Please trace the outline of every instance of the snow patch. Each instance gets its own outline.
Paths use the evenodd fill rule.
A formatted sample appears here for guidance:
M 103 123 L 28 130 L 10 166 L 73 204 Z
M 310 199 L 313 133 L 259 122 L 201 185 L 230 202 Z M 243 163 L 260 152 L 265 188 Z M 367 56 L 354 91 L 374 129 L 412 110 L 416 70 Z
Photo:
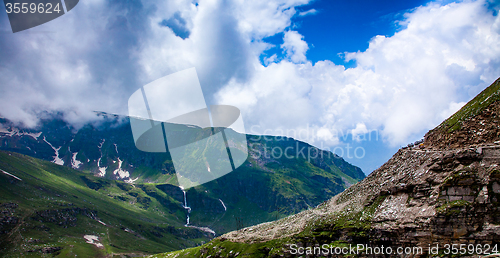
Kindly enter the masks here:
M 105 139 L 103 139 L 99 145 L 98 147 L 101 154 L 101 156 L 98 160 L 97 164 L 98 168 L 99 171 L 98 176 L 103 177 L 107 174 L 106 173 L 107 167 L 100 167 L 100 162 L 102 158 L 102 147 L 105 141 Z
M 9 130 L 1 125 L 0 126 L 0 133 L 6 134 L 3 136 L 10 136 L 8 137 L 17 136 L 25 136 L 23 135 L 29 136 L 35 139 L 35 140 L 39 140 L 38 139 L 42 133 L 43 132 L 34 133 L 20 132 L 20 130 L 16 128 L 11 128 L 11 130 Z
M 104 177 L 105 176 L 107 167 L 99 167 L 99 172 L 100 170 L 99 176 Z
M 4 128 L 2 124 L 0 124 L 0 133 L 5 134 L 9 134 L 7 135 L 11 136 L 11 132 L 6 129 L 8 128 Z
M 81 166 L 82 162 L 80 162 L 80 161 L 76 159 L 76 157 L 78 154 L 78 152 L 74 152 L 76 153 L 73 153 L 72 161 L 71 164 L 74 169 L 78 169 Z
M 62 147 L 56 148 L 46 140 L 45 136 L 44 135 L 43 141 L 45 141 L 55 152 L 54 160 L 52 162 L 59 165 L 64 165 L 64 161 L 59 157 L 59 151 L 61 148 Z
M 38 140 L 38 139 L 42 133 L 43 132 L 40 132 L 36 133 L 22 133 L 22 135 L 27 135 L 32 137 L 36 140 Z
M 98 236 L 92 235 L 85 235 L 84 238 L 86 241 L 86 243 L 92 244 L 100 248 L 104 247 L 103 246 L 102 244 L 98 242 L 99 240 Z
M 190 218 L 189 215 L 191 211 L 191 209 L 187 204 L 187 199 L 186 192 L 182 186 L 180 186 L 181 189 L 183 193 L 184 197 L 184 201 L 183 208 L 187 210 L 188 214 L 187 215 L 186 222 L 185 226 L 188 227 L 190 222 Z
M 123 179 L 125 178 L 129 178 L 130 176 L 129 172 L 121 169 L 121 168 L 123 161 L 120 160 L 120 158 L 118 158 L 118 168 L 115 170 L 113 172 L 114 175 L 118 174 L 119 177 Z
M 227 211 L 227 209 L 224 203 L 220 198 L 219 200 L 223 206 L 225 211 Z
M 106 171 L 107 167 L 100 167 L 100 163 L 101 159 L 100 157 L 98 160 L 97 166 L 98 164 L 98 168 L 100 172 L 99 172 L 98 176 L 103 177 L 106 175 Z
M 211 173 L 211 171 L 209 165 L 207 161 L 205 161 L 206 166 L 209 173 Z
M 136 181 L 137 181 L 139 177 L 138 177 L 134 179 L 130 179 L 123 181 L 130 184 L 134 184 L 135 182 Z
M 22 179 L 20 179 L 20 178 L 9 173 L 5 171 L 0 169 L 0 171 L 7 175 L 12 177 L 20 181 L 22 181 Z

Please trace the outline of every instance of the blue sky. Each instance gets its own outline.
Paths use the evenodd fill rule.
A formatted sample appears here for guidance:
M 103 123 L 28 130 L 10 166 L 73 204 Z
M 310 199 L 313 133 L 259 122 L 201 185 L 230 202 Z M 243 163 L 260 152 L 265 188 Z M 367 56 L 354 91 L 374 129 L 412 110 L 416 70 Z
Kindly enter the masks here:
M 195 67 L 207 104 L 228 104 L 240 108 L 247 133 L 291 136 L 324 149 L 334 150 L 368 173 L 383 164 L 399 147 L 419 139 L 500 76 L 500 19 L 494 12 L 499 7 L 488 0 L 462 1 L 359 1 L 259 0 L 225 1 L 221 0 L 175 1 L 133 0 L 129 1 L 85 0 L 65 15 L 43 25 L 13 34 L 4 7 L 0 7 L 0 115 L 27 126 L 36 126 L 38 114 L 42 111 L 63 112 L 66 120 L 77 125 L 95 119 L 94 110 L 128 115 L 127 99 L 141 86 L 169 74 Z M 348 148 L 357 148 L 359 157 L 347 158 Z M 377 132 L 378 138 L 362 137 L 369 132 Z
M 362 51 L 368 49 L 370 39 L 377 35 L 391 36 L 402 27 L 397 22 L 404 18 L 403 14 L 411 11 L 415 8 L 426 4 L 431 1 L 414 0 L 404 1 L 393 0 L 383 1 L 357 0 L 353 1 L 324 1 L 315 1 L 303 7 L 296 8 L 299 13 L 292 20 L 295 28 L 309 44 L 310 48 L 307 53 L 307 59 L 314 63 L 318 61 L 329 60 L 336 64 L 343 65 L 348 68 L 356 66 L 354 60 L 348 61 L 344 60 L 344 53 Z M 381 161 L 389 159 L 397 150 L 401 146 L 389 146 L 383 142 L 383 138 L 374 131 L 370 134 L 366 134 L 362 141 L 352 141 L 352 136 L 343 138 L 343 147 L 339 148 L 331 147 L 331 149 L 348 161 L 361 167 L 365 173 L 369 173 L 381 165 Z M 278 47 L 283 41 L 283 35 L 271 37 L 273 40 L 268 42 L 279 45 L 268 52 L 279 54 L 282 50 Z M 306 14 L 302 17 L 300 13 Z
M 307 55 L 308 60 L 314 63 L 323 60 L 330 60 L 337 64 L 343 64 L 350 67 L 354 62 L 346 62 L 341 55 L 345 52 L 355 52 L 359 50 L 363 51 L 368 48 L 368 44 L 371 38 L 377 35 L 381 35 L 392 36 L 399 27 L 396 21 L 402 18 L 402 14 L 412 9 L 425 4 L 430 1 L 411 0 L 409 1 L 400 1 L 396 0 L 380 1 L 361 0 L 349 1 L 335 1 L 319 0 L 297 8 L 297 13 L 292 19 L 293 25 L 293 29 L 298 31 L 310 45 Z M 283 41 L 283 34 L 281 33 L 269 38 L 265 40 L 278 46 L 267 51 L 263 56 L 270 56 L 273 54 L 281 55 L 281 50 L 279 46 Z M 300 13 L 304 14 L 302 17 Z

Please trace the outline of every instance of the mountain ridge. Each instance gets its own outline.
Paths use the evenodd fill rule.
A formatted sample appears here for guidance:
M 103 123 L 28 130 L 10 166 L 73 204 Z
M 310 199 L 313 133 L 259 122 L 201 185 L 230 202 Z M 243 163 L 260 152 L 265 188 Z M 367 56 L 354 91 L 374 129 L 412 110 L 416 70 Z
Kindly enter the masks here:
M 422 145 L 402 148 L 388 161 L 361 181 L 315 208 L 278 220 L 227 233 L 202 246 L 155 256 L 160 257 L 184 256 L 189 257 L 234 257 L 238 255 L 257 257 L 295 257 L 303 255 L 323 255 L 329 257 L 339 257 L 346 253 L 333 253 L 333 250 L 350 250 L 351 246 L 391 247 L 394 252 L 399 247 L 420 251 L 416 253 L 402 253 L 397 255 L 412 257 L 447 256 L 445 245 L 455 244 L 474 247 L 473 253 L 466 253 L 471 257 L 490 254 L 492 250 L 500 251 L 500 173 L 500 153 L 498 116 L 499 104 L 499 79 L 450 118 L 427 134 Z M 373 253 L 368 253 L 364 251 L 353 253 L 358 257 L 372 257 Z M 489 254 L 478 249 L 489 245 Z
M 51 164 L 47 172 L 63 170 L 70 176 L 77 175 L 78 189 L 84 188 L 109 201 L 128 203 L 143 212 L 165 214 L 169 227 L 158 227 L 148 226 L 140 228 L 135 220 L 127 220 L 133 225 L 125 227 L 146 239 L 153 246 L 151 251 L 158 252 L 160 247 L 172 250 L 174 245 L 166 245 L 156 237 L 161 235 L 177 244 L 178 248 L 197 245 L 214 237 L 213 231 L 217 234 L 276 219 L 313 207 L 340 192 L 364 176 L 362 171 L 334 154 L 317 149 L 308 144 L 284 137 L 262 137 L 248 136 L 250 158 L 238 169 L 218 179 L 184 191 L 175 184 L 175 172 L 168 153 L 144 153 L 135 149 L 129 123 L 116 116 L 111 116 L 100 125 L 85 125 L 77 130 L 60 119 L 48 119 L 40 128 L 30 129 L 17 128 L 5 119 L 0 121 L 0 149 L 14 151 L 44 159 Z M 85 209 L 85 203 L 80 203 L 71 210 L 45 208 L 41 210 L 35 206 L 23 205 L 23 209 L 41 213 L 48 218 L 61 216 L 71 218 L 82 217 L 84 222 L 99 225 Z M 12 209 L 6 209 L 4 216 L 0 218 L 10 222 L 5 225 L 17 225 L 13 228 L 7 227 L 8 234 L 14 234 L 16 228 L 23 229 L 25 219 Z M 31 250 L 33 254 L 49 251 L 64 253 L 69 251 L 68 244 L 60 245 L 47 244 L 52 249 L 44 251 L 43 247 L 26 250 L 16 249 L 15 254 Z M 21 195 L 6 195 L 0 198 L 0 205 L 12 205 L 24 202 Z M 285 156 L 261 155 L 266 148 L 287 148 L 291 158 Z M 105 250 L 97 249 L 98 254 L 115 253 L 112 241 L 99 241 Z M 0 173 L 2 177 L 8 178 L 6 187 L 12 187 L 17 181 L 5 173 Z M 0 162 L 0 167 L 14 176 L 20 176 L 7 168 L 10 161 Z M 301 149 L 312 152 L 311 157 L 303 157 L 299 154 Z M 83 242 L 79 248 L 88 249 L 92 244 Z M 79 219 L 68 228 L 80 228 Z M 48 224 L 55 219 L 40 222 L 48 228 L 53 228 Z M 190 239 L 185 236 L 185 231 L 197 238 Z M 31 182 L 29 186 L 36 190 L 36 182 Z M 23 162 L 31 162 L 32 158 L 25 157 Z M 71 196 L 67 196 L 70 203 L 75 203 Z M 48 239 L 34 237 L 42 242 Z M 15 223 L 8 218 L 17 217 Z M 134 252 L 133 248 L 128 248 L 126 252 Z M 186 228 L 187 215 L 190 223 Z M 126 231 L 122 228 L 118 236 Z M 178 243 L 185 240 L 184 246 Z M 8 243 L 3 239 L 2 244 Z M 144 252 L 148 250 L 138 248 Z M 129 173 L 126 177 L 120 176 Z
M 500 113 L 500 106 L 493 103 L 500 101 L 500 77 L 490 86 L 481 92 L 459 110 L 435 128 L 429 131 L 424 137 L 424 146 L 431 149 L 458 148 L 462 145 L 467 144 L 473 146 L 478 146 L 484 143 L 493 142 L 499 139 L 500 135 L 498 128 L 500 128 L 500 123 L 498 117 Z

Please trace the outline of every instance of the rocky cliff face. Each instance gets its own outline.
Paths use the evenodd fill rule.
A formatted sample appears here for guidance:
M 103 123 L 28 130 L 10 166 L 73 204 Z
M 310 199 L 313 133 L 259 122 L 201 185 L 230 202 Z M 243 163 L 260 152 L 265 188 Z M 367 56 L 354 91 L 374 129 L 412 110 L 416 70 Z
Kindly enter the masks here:
M 392 257 L 465 256 L 476 257 L 500 251 L 500 139 L 499 120 L 500 102 L 498 98 L 500 85 L 498 81 L 481 93 L 458 112 L 426 135 L 423 145 L 401 149 L 386 163 L 363 180 L 316 208 L 279 220 L 228 233 L 200 248 L 165 254 L 166 258 L 178 254 L 199 255 L 203 257 L 234 257 L 235 253 L 242 255 L 247 254 L 257 257 L 294 257 L 302 255 L 334 257 L 346 255 L 343 250 L 358 257 L 372 257 L 377 255 L 359 249 L 352 253 L 350 247 L 359 245 L 378 248 L 379 256 Z M 385 255 L 379 252 L 384 247 Z M 393 252 L 389 255 L 387 247 Z
M 346 243 L 394 246 L 419 246 L 427 248 L 429 244 L 441 243 L 466 244 L 495 244 L 500 240 L 500 173 L 498 169 L 500 162 L 500 146 L 485 146 L 480 148 L 450 150 L 446 151 L 416 150 L 400 150 L 390 160 L 364 180 L 313 210 L 306 211 L 273 223 L 263 224 L 226 234 L 220 239 L 237 242 L 256 242 L 271 241 L 278 236 L 288 238 L 288 242 L 306 246 L 329 244 L 338 241 Z

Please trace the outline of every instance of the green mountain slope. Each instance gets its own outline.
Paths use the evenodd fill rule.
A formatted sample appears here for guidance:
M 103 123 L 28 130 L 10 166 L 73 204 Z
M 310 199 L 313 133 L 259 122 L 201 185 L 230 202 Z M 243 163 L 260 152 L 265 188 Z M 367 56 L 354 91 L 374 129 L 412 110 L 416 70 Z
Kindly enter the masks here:
M 500 78 L 495 81 L 495 82 L 480 93 L 454 114 L 444 121 L 441 124 L 431 131 L 440 131 L 443 133 L 447 132 L 450 133 L 461 128 L 463 123 L 468 119 L 477 115 L 491 104 L 496 101 L 500 100 Z
M 38 257 L 46 252 L 61 256 L 74 255 L 89 257 L 96 257 L 111 254 L 128 253 L 145 254 L 177 249 L 194 245 L 213 237 L 209 234 L 193 228 L 184 227 L 186 212 L 181 203 L 156 188 L 152 189 L 144 185 L 130 185 L 122 182 L 98 178 L 69 168 L 15 153 L 0 151 L 0 257 Z M 95 236 L 102 247 L 87 243 L 85 235 Z M 150 196 L 156 194 L 156 199 Z
M 187 205 L 191 207 L 190 226 L 207 227 L 220 234 L 244 227 L 278 219 L 313 207 L 327 200 L 363 178 L 365 174 L 358 168 L 348 163 L 340 157 L 291 138 L 281 137 L 247 135 L 249 154 L 247 161 L 234 171 L 218 179 L 203 185 L 188 189 L 186 193 Z M 171 205 L 167 200 L 174 199 L 178 210 L 184 203 L 183 191 L 176 184 L 176 175 L 169 153 L 147 153 L 139 151 L 135 146 L 128 119 L 105 114 L 99 114 L 104 117 L 100 123 L 88 124 L 77 130 L 58 118 L 44 119 L 39 127 L 31 129 L 18 128 L 7 120 L 0 120 L 0 149 L 13 151 L 54 162 L 106 179 L 118 180 L 133 183 L 150 198 L 157 199 L 170 211 Z M 186 222 L 186 213 L 181 221 Z M 164 193 L 160 198 L 157 192 Z
M 438 126 L 426 134 L 424 143 L 425 147 L 435 149 L 458 148 L 464 145 L 471 145 L 478 146 L 485 143 L 497 141 L 500 135 L 498 131 L 500 125 L 498 117 L 500 110 L 496 104 L 500 99 L 500 79 L 498 79 L 492 85 L 485 89 L 458 111 L 449 118 L 444 121 Z

